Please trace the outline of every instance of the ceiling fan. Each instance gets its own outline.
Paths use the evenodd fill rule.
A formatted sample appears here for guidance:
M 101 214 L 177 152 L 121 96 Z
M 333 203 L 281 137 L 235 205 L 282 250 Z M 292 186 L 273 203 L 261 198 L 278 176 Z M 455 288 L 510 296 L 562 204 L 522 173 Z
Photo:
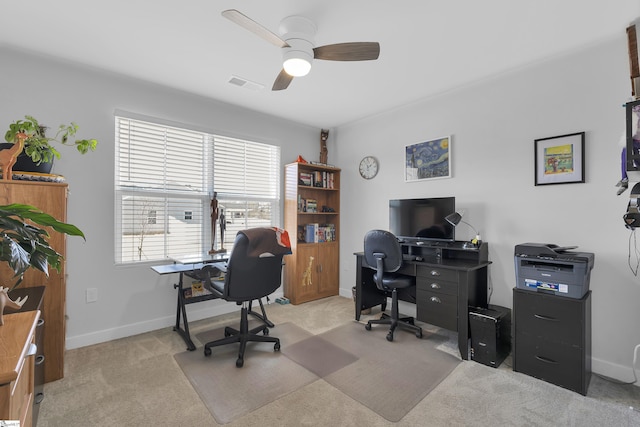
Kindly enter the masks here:
M 280 26 L 281 36 L 277 35 L 237 10 L 231 9 L 221 12 L 224 17 L 259 36 L 265 40 L 282 49 L 283 55 L 283 68 L 277 77 L 271 90 L 277 91 L 286 89 L 294 78 L 306 75 L 310 70 L 313 59 L 340 61 L 361 61 L 378 59 L 380 47 L 378 42 L 353 42 L 333 44 L 316 47 L 314 43 L 314 37 L 317 29 L 314 22 L 304 16 L 290 16 L 282 20 Z

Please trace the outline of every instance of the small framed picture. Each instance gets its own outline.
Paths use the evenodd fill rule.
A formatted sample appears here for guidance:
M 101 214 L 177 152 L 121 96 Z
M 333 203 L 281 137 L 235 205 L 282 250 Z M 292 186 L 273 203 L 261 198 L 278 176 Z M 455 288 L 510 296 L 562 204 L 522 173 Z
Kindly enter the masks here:
M 535 139 L 535 186 L 542 185 L 574 183 L 585 183 L 585 132 L 580 132 L 564 135 L 539 139 Z
M 410 182 L 422 180 L 442 178 L 451 178 L 451 136 L 446 136 L 405 146 L 405 181 Z

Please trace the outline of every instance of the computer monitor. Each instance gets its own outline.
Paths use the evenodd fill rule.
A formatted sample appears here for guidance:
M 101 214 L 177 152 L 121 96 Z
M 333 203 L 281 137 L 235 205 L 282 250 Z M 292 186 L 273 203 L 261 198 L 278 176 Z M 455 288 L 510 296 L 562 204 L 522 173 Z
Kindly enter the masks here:
M 455 197 L 439 197 L 437 198 L 399 199 L 389 200 L 389 230 L 401 240 L 409 242 L 414 241 L 438 241 L 451 242 L 455 241 L 455 227 L 446 221 L 445 217 L 455 211 Z

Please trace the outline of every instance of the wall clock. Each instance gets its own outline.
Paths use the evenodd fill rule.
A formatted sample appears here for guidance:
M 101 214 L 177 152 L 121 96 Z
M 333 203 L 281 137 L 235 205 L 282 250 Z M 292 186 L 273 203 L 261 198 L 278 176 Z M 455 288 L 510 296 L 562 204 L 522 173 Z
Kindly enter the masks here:
M 362 177 L 366 179 L 371 179 L 377 175 L 379 165 L 377 159 L 372 156 L 365 156 L 361 161 L 359 165 L 359 172 Z

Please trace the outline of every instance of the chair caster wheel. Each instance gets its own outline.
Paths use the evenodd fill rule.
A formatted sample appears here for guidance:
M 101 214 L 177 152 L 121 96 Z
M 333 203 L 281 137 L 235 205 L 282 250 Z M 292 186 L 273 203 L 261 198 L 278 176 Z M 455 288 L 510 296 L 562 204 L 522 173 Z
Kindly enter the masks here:
M 269 331 L 268 327 L 265 327 L 263 330 L 263 335 L 269 335 Z
M 280 351 L 280 343 L 275 343 L 274 346 L 274 351 Z
M 423 336 L 422 331 L 417 331 L 419 332 L 415 332 L 417 333 L 415 334 L 417 338 L 421 339 Z
M 238 358 L 236 361 L 236 367 L 239 368 L 243 367 L 244 362 L 243 358 Z
M 393 335 L 392 333 L 388 333 L 386 337 L 386 339 L 390 342 L 394 341 L 393 340 Z
M 371 324 L 367 323 L 365 326 L 365 328 L 368 332 L 369 331 L 372 329 Z
M 210 356 L 212 354 L 212 350 L 209 348 L 205 347 L 204 350 L 204 355 L 206 356 Z

